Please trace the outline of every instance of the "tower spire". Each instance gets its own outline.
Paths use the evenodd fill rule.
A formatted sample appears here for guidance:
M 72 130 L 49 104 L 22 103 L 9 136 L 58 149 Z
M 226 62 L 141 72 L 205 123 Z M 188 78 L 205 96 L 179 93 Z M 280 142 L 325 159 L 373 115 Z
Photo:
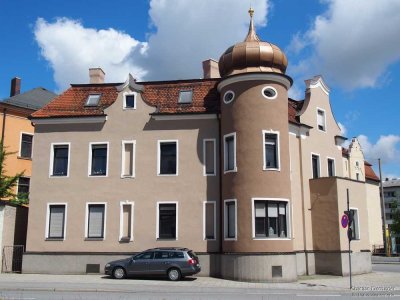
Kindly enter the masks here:
M 250 6 L 250 8 L 248 12 L 250 16 L 250 21 L 249 30 L 247 35 L 245 39 L 245 42 L 256 41 L 260 41 L 260 40 L 256 33 L 254 26 L 253 17 L 254 13 L 254 9 Z

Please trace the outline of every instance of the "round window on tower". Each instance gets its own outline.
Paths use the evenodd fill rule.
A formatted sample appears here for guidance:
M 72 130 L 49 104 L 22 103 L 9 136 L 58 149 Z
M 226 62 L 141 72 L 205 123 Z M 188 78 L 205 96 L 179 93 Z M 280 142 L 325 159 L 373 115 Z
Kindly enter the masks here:
M 226 105 L 227 104 L 233 101 L 235 97 L 235 95 L 233 91 L 228 91 L 224 93 L 223 100 Z
M 267 86 L 262 89 L 262 94 L 265 98 L 270 99 L 274 99 L 276 98 L 278 94 L 276 89 L 275 88 L 271 86 Z

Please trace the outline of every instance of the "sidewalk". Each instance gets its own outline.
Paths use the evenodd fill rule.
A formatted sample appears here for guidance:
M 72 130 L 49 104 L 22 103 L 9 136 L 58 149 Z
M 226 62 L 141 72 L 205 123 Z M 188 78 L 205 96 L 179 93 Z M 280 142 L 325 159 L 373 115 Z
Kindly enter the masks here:
M 124 292 L 141 289 L 142 290 L 164 290 L 165 288 L 178 290 L 183 287 L 190 288 L 194 290 L 214 289 L 223 288 L 261 290 L 265 289 L 274 290 L 279 289 L 302 290 L 344 291 L 349 289 L 349 278 L 345 277 L 324 275 L 306 276 L 301 277 L 297 282 L 291 283 L 256 283 L 240 282 L 215 278 L 205 277 L 190 277 L 178 282 L 171 282 L 167 280 L 160 279 L 156 280 L 142 279 L 115 280 L 103 275 L 49 275 L 27 274 L 0 274 L 0 290 L 19 290 L 23 291 L 36 290 L 65 291 L 115 291 Z M 364 289 L 383 289 L 387 288 L 393 291 L 400 291 L 400 273 L 377 272 L 366 274 L 352 276 L 353 287 Z

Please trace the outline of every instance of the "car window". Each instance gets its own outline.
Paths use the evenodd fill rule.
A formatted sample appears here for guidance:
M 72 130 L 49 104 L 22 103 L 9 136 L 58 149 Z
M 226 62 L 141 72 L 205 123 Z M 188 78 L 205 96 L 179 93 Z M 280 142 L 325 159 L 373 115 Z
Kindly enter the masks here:
M 192 251 L 188 251 L 188 254 L 190 258 L 197 258 L 197 257 L 196 253 Z
M 184 258 L 184 256 L 183 252 L 178 252 L 178 251 L 176 252 L 170 252 L 170 258 Z
M 154 253 L 155 252 L 143 252 L 145 253 L 141 253 L 134 257 L 135 260 L 149 259 L 153 259 Z
M 168 259 L 169 257 L 169 252 L 165 251 L 156 251 L 155 254 L 155 259 Z

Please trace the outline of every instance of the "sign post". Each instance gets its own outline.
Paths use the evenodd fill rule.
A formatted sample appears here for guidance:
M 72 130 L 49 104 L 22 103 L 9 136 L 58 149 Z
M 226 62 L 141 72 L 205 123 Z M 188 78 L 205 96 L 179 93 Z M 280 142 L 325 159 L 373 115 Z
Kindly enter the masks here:
M 350 289 L 352 289 L 352 280 L 351 261 L 351 246 L 352 234 L 352 230 L 350 227 L 350 226 L 352 222 L 352 214 L 350 210 L 349 203 L 349 189 L 347 189 L 347 224 L 345 225 L 348 225 L 347 233 L 348 239 L 349 259 L 349 275 L 350 285 Z M 344 215 L 342 218 L 342 222 L 343 220 L 343 219 Z M 342 225 L 343 227 L 343 222 Z

